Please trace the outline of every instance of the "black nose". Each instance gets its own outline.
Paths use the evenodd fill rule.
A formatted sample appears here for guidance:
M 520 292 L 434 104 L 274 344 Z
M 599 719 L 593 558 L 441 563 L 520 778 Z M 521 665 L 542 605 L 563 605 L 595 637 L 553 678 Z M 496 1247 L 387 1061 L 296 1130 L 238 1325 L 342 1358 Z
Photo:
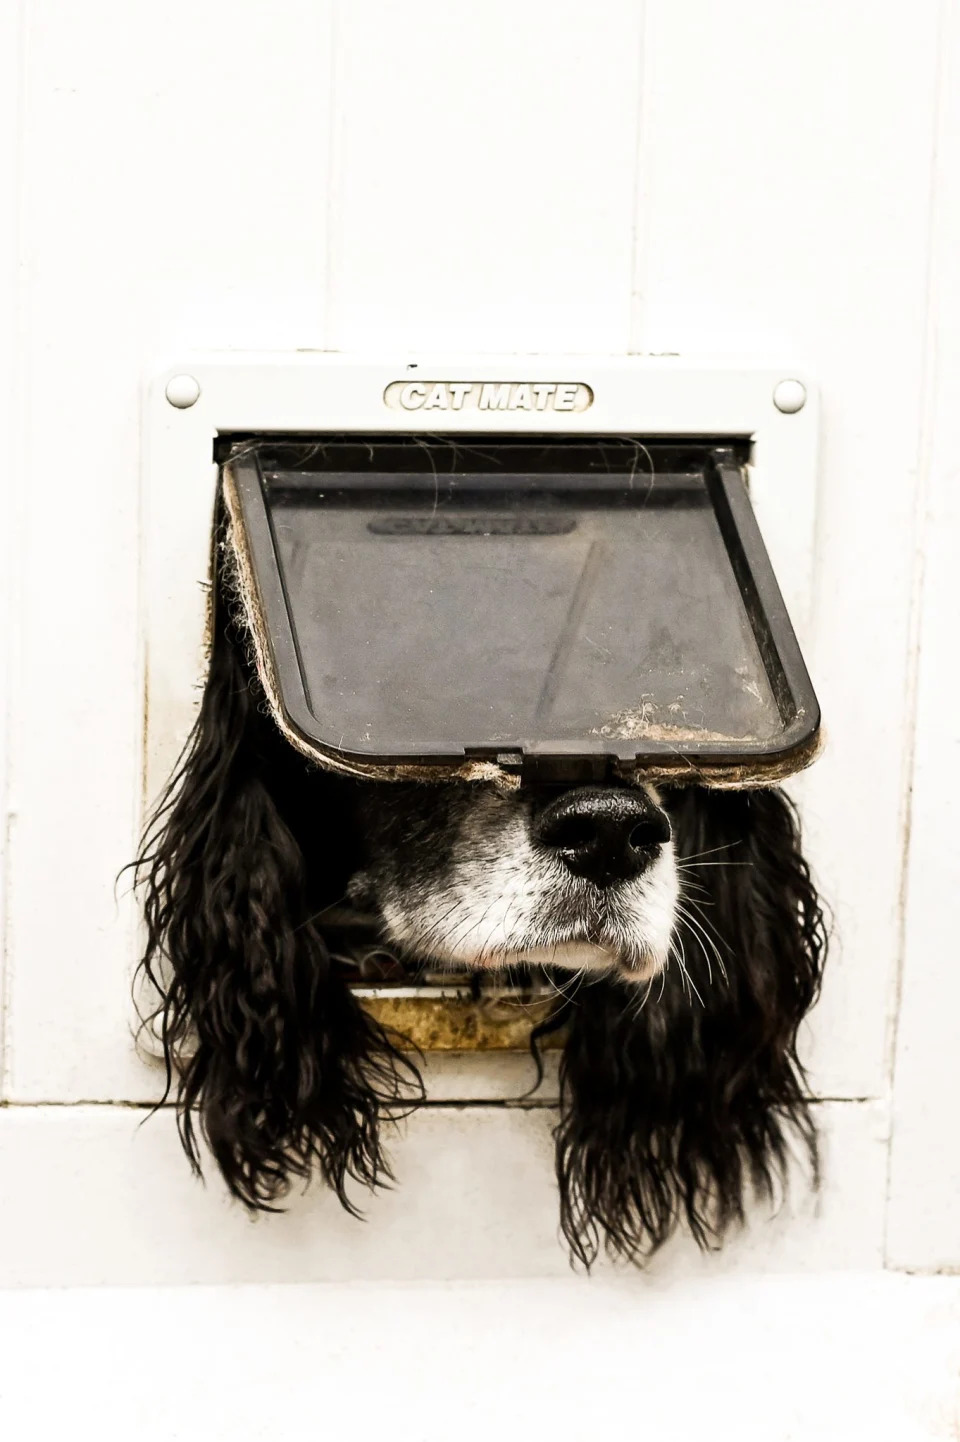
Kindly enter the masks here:
M 670 839 L 671 831 L 666 815 L 645 793 L 614 788 L 578 788 L 563 793 L 536 816 L 533 825 L 534 840 L 558 854 L 572 873 L 603 886 L 633 879 L 641 874 L 656 857 L 658 847 Z

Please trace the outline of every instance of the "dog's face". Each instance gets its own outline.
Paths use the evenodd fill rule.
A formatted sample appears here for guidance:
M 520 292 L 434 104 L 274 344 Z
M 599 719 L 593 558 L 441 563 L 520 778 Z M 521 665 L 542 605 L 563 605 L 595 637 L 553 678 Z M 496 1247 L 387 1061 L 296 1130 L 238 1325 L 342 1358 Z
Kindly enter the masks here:
M 413 960 L 470 969 L 494 969 L 521 963 L 616 975 L 646 982 L 667 964 L 676 916 L 678 877 L 670 824 L 652 788 L 618 786 L 502 788 L 476 783 L 417 784 L 363 783 L 357 790 L 358 823 L 367 862 L 349 885 L 353 901 L 379 916 L 383 941 Z

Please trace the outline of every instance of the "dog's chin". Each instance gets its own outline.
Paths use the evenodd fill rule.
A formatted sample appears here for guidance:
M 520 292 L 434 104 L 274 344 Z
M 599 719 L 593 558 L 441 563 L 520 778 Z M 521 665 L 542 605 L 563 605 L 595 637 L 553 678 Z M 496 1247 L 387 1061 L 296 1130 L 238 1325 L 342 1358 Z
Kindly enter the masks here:
M 615 975 L 632 982 L 650 981 L 661 972 L 667 960 L 650 949 L 641 949 L 628 955 L 615 945 L 579 939 L 519 947 L 514 950 L 469 954 L 459 949 L 455 955 L 435 955 L 432 960 L 442 965 L 494 973 L 516 967 L 546 968 L 571 973 L 584 973 L 595 976 Z
M 610 947 L 583 940 L 536 946 L 519 950 L 507 957 L 506 964 L 551 967 L 575 971 L 579 970 L 606 972 L 618 965 L 618 954 Z
M 647 949 L 626 956 L 618 947 L 584 940 L 577 940 L 522 949 L 505 959 L 507 965 L 518 964 L 592 974 L 615 974 L 632 981 L 642 982 L 652 980 L 663 968 L 666 961 Z

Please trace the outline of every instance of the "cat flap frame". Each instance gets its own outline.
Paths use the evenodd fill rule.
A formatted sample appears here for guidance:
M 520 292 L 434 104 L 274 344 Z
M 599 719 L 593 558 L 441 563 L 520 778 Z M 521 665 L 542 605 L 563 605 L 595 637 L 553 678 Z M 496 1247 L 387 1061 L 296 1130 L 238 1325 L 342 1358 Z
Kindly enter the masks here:
M 815 388 L 795 367 L 713 358 L 549 356 L 420 357 L 407 355 L 375 359 L 308 352 L 265 355 L 236 353 L 195 355 L 155 371 L 145 393 L 143 505 L 144 570 L 145 807 L 160 793 L 192 724 L 206 667 L 206 599 L 210 536 L 223 459 L 239 439 L 357 434 L 374 435 L 630 437 L 667 443 L 708 438 L 715 450 L 732 449 L 789 610 L 801 636 L 805 635 L 810 605 L 816 490 L 818 406 Z M 817 749 L 810 709 L 811 738 L 789 754 L 743 764 L 698 762 L 689 778 L 725 785 L 759 784 L 799 768 Z M 505 765 L 486 758 L 463 763 L 465 774 L 516 776 L 515 755 Z M 493 395 L 521 400 L 515 409 L 482 409 L 479 400 L 489 384 Z M 424 410 L 435 376 L 442 377 L 448 408 Z M 781 407 L 776 397 L 786 379 L 803 394 L 802 406 Z M 548 391 L 546 408 L 526 410 L 521 397 L 539 384 L 535 402 Z M 266 674 L 270 658 L 262 647 L 261 665 Z M 466 398 L 458 410 L 456 386 Z M 430 776 L 443 769 L 429 762 Z

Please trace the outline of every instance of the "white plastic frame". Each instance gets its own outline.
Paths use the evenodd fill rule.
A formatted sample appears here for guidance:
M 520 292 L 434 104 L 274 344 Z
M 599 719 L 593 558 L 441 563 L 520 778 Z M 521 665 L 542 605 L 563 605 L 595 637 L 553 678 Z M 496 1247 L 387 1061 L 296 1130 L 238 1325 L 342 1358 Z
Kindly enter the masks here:
M 669 357 L 510 356 L 365 358 L 313 352 L 272 355 L 236 353 L 197 355 L 164 367 L 148 384 L 145 396 L 143 514 L 144 801 L 151 801 L 165 784 L 193 722 L 205 674 L 206 591 L 217 468 L 213 460 L 214 439 L 223 432 L 519 432 L 750 436 L 753 442 L 749 487 L 761 529 L 798 636 L 804 644 L 810 600 L 816 497 L 818 406 L 814 386 L 797 368 Z M 591 388 L 593 402 L 584 410 L 398 410 L 383 398 L 389 385 L 425 381 L 578 384 Z M 783 413 L 774 402 L 774 390 L 785 380 L 802 382 L 806 403 L 794 413 Z M 196 402 L 180 409 L 166 398 L 171 378 L 191 376 L 200 388 Z

